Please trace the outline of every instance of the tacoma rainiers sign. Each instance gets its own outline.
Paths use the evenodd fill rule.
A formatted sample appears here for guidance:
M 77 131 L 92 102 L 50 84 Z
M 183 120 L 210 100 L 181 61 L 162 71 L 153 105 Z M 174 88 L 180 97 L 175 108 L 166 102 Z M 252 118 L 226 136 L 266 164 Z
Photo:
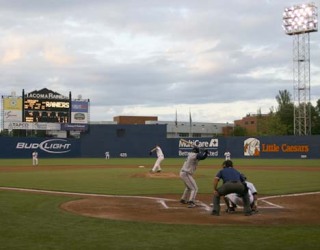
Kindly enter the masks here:
M 39 91 L 35 91 L 25 94 L 25 99 L 29 98 L 32 99 L 42 99 L 59 100 L 68 100 L 69 98 L 65 96 L 47 89 L 45 88 Z
M 69 98 L 58 93 L 45 88 L 38 91 L 34 91 L 24 95 L 23 116 L 23 121 L 26 122 L 64 123 L 69 123 L 70 118 L 71 102 L 71 96 Z

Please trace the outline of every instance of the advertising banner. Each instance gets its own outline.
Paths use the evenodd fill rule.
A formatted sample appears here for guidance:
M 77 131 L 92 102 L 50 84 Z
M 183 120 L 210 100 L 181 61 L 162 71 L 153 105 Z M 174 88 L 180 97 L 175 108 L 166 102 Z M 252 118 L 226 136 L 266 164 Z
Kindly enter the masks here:
M 61 125 L 58 123 L 42 123 L 20 122 L 4 122 L 4 129 L 13 130 L 59 130 L 61 129 Z
M 3 97 L 3 109 L 4 113 L 3 120 L 5 122 L 21 122 L 22 120 L 22 97 L 17 97 L 13 96 L 15 97 Z
M 49 138 L 20 138 L 14 137 L 10 138 L 6 137 L 4 138 L 0 138 L 1 142 L 7 145 L 0 152 L 0 158 L 32 158 L 32 154 L 35 150 L 38 153 L 40 160 L 43 156 L 45 158 L 68 157 L 80 157 L 80 141 L 75 139 Z
M 84 131 L 88 130 L 88 124 L 61 124 L 61 130 L 78 131 Z
M 71 108 L 71 123 L 86 124 L 89 122 L 88 119 L 89 103 L 88 101 L 84 101 L 76 100 L 77 101 L 72 101 Z

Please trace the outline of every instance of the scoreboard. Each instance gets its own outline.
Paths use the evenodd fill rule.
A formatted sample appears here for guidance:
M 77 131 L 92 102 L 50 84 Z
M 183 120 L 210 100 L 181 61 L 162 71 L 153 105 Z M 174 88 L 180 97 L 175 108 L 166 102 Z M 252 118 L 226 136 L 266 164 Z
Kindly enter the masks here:
M 70 115 L 70 104 L 69 100 L 63 100 L 41 99 L 37 99 L 25 98 L 24 103 L 24 122 L 49 122 L 68 123 Z

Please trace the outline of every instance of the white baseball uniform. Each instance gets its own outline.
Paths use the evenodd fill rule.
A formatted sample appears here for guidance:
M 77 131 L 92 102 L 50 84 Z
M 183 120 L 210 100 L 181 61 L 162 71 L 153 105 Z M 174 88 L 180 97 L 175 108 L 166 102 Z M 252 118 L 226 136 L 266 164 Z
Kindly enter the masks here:
M 227 152 L 224 153 L 225 159 L 226 160 L 230 160 L 231 158 L 231 153 L 227 151 Z
M 160 165 L 161 163 L 164 159 L 164 155 L 162 149 L 158 145 L 152 150 L 150 151 L 156 151 L 157 159 L 151 171 L 154 172 L 159 172 L 163 169 L 161 169 L 161 165 Z
M 32 154 L 32 161 L 34 166 L 37 165 L 38 165 L 38 154 L 35 150 Z
M 110 159 L 110 154 L 108 150 L 106 153 L 105 151 L 105 157 L 106 159 Z
M 233 203 L 240 206 L 243 206 L 243 198 L 238 196 L 236 193 L 232 193 L 225 196 L 227 198 Z M 250 204 L 252 204 L 254 200 L 254 199 L 253 195 L 258 193 L 253 183 L 246 181 L 246 182 L 248 189 Z

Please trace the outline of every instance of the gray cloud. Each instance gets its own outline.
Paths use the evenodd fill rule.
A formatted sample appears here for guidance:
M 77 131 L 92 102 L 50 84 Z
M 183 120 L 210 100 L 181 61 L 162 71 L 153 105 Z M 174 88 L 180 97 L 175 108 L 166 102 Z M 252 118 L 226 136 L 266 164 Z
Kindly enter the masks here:
M 0 12 L 0 77 L 2 84 L 1 94 L 10 94 L 12 90 L 19 93 L 23 88 L 28 92 L 45 87 L 64 94 L 71 91 L 75 97 L 79 94 L 91 100 L 91 120 L 111 120 L 115 116 L 129 113 L 133 115 L 157 115 L 161 120 L 170 119 L 177 108 L 187 114 L 190 107 L 196 114 L 195 118 L 202 121 L 216 122 L 237 120 L 248 112 L 256 112 L 262 105 L 267 112 L 267 105 L 275 105 L 275 97 L 280 89 L 292 90 L 292 37 L 285 35 L 281 27 L 283 9 L 294 4 L 283 0 L 256 1 L 252 0 L 236 1 L 195 1 L 191 0 L 135 1 L 72 0 L 66 1 L 15 0 L 7 1 L 2 0 Z M 319 32 L 310 34 L 312 63 L 311 68 L 312 80 L 311 96 L 315 101 L 320 95 Z M 228 104 L 233 112 L 225 110 Z M 212 115 L 203 115 L 211 111 Z M 233 108 L 236 104 L 239 108 Z

